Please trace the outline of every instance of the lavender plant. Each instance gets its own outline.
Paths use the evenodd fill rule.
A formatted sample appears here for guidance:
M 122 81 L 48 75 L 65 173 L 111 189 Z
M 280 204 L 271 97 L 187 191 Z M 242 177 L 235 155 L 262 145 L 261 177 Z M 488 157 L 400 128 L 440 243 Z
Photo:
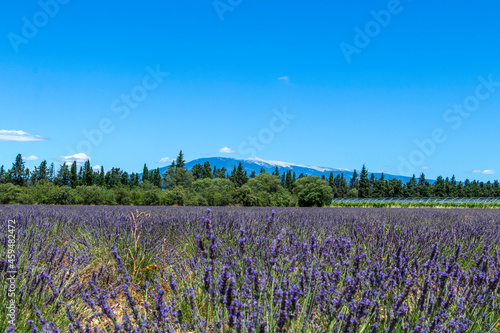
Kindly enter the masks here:
M 0 329 L 7 332 L 493 332 L 500 331 L 500 259 L 499 255 L 500 215 L 496 210 L 448 209 L 425 209 L 277 208 L 275 212 L 265 208 L 143 207 L 144 213 L 129 207 L 49 206 L 0 206 L 0 221 L 17 220 L 16 263 L 16 294 L 17 318 L 15 327 L 9 327 L 6 308 L 8 298 L 5 279 L 1 280 L 0 298 L 3 308 L 0 318 Z M 0 252 L 5 253 L 9 241 L 3 233 L 0 239 Z M 0 269 L 5 275 L 8 263 L 1 258 Z

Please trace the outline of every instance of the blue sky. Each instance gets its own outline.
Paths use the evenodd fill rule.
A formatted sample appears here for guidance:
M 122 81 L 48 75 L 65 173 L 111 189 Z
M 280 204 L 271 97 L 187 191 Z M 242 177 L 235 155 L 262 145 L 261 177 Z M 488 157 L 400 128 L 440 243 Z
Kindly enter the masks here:
M 30 0 L 6 3 L 0 14 L 0 164 L 10 167 L 17 153 L 33 159 L 26 164 L 32 168 L 44 159 L 57 165 L 73 159 L 90 157 L 92 165 L 117 166 L 130 172 L 142 170 L 143 162 L 154 168 L 168 163 L 183 149 L 186 159 L 214 156 L 244 158 L 255 157 L 303 164 L 353 169 L 366 164 L 369 170 L 398 174 L 425 173 L 429 179 L 440 175 L 483 180 L 497 179 L 500 165 L 498 125 L 500 121 L 500 59 L 498 14 L 500 3 L 489 1 L 474 4 L 463 2 L 448 3 L 422 0 L 356 2 L 345 0 L 315 2 L 238 0 L 196 1 L 108 1 L 99 4 L 73 0 Z

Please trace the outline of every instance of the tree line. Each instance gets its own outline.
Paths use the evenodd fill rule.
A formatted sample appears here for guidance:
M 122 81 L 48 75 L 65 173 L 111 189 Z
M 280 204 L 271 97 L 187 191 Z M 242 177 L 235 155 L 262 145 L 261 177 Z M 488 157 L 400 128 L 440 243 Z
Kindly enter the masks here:
M 196 164 L 188 171 L 182 150 L 178 156 L 162 175 L 159 168 L 149 169 L 145 163 L 142 174 L 130 173 L 114 167 L 105 173 L 104 167 L 94 171 L 88 160 L 80 167 L 76 162 L 60 165 L 56 171 L 53 162 L 50 166 L 45 160 L 31 170 L 27 168 L 21 154 L 17 155 L 10 169 L 6 170 L 2 164 L 0 168 L 0 204 L 84 204 L 107 205 L 200 205 L 221 206 L 232 205 L 255 206 L 327 206 L 333 198 L 380 198 L 419 197 L 500 197 L 500 186 L 498 180 L 485 182 L 473 181 L 457 181 L 454 176 L 445 178 L 440 176 L 432 183 L 428 181 L 423 173 L 417 178 L 415 174 L 407 183 L 397 179 L 386 179 L 383 173 L 378 178 L 363 165 L 360 174 L 355 170 L 350 178 L 346 178 L 343 174 L 315 177 L 302 174 L 297 175 L 290 170 L 282 172 L 277 168 L 269 174 L 263 167 L 258 174 L 253 170 L 249 175 L 240 163 L 230 171 L 223 167 L 211 166 L 208 161 L 203 164 Z

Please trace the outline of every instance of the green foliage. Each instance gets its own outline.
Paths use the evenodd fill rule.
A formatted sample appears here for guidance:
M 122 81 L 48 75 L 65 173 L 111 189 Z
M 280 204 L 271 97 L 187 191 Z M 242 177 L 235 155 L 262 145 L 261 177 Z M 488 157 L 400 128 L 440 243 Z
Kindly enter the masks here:
M 55 200 L 55 204 L 64 205 L 70 205 L 75 203 L 75 198 L 74 191 L 68 186 L 63 186 L 58 188 L 57 187 L 57 191 Z
M 247 185 L 243 185 L 242 187 L 236 189 L 235 197 L 236 197 L 238 203 L 239 203 L 244 206 L 261 206 L 261 200 L 257 194 L 252 192 L 251 188 Z
M 11 182 L 15 185 L 17 185 L 21 186 L 25 185 L 26 181 L 27 174 L 26 173 L 25 164 L 21 154 L 17 154 L 15 161 L 12 166 L 12 168 L 9 172 Z
M 151 189 L 143 192 L 142 199 L 142 205 L 149 206 L 156 206 L 160 205 L 160 199 L 161 191 L 156 189 Z
M 164 194 L 164 204 L 169 205 L 176 205 L 183 206 L 185 202 L 186 198 L 186 195 L 183 189 L 178 187 L 176 187 L 171 190 L 167 190 Z
M 498 180 L 483 182 L 473 180 L 457 181 L 454 176 L 444 178 L 439 176 L 434 183 L 429 182 L 422 173 L 418 178 L 414 176 L 406 183 L 396 179 L 386 179 L 383 173 L 378 178 L 363 165 L 360 174 L 355 169 L 351 178 L 346 178 L 343 173 L 330 173 L 329 177 L 312 177 L 302 174 L 297 177 L 290 169 L 281 173 L 278 167 L 271 173 L 267 173 L 263 167 L 258 174 L 254 170 L 249 176 L 240 162 L 228 175 L 225 167 L 211 166 L 209 162 L 194 165 L 191 170 L 187 170 L 184 155 L 181 150 L 178 156 L 161 176 L 159 168 L 149 170 L 144 164 L 142 179 L 140 173 L 128 173 L 118 168 L 112 168 L 105 172 L 102 166 L 98 172 L 93 170 L 89 160 L 80 167 L 76 162 L 60 165 L 57 171 L 45 161 L 31 170 L 27 168 L 21 155 L 17 155 L 11 169 L 7 170 L 0 165 L 0 185 L 0 203 L 35 204 L 152 205 L 199 205 L 222 206 L 234 205 L 255 206 L 321 206 L 329 204 L 330 197 L 339 198 L 389 198 L 412 197 L 428 198 L 439 197 L 500 197 L 500 184 Z M 473 203 L 457 204 L 457 207 L 478 207 Z M 490 204 L 485 203 L 480 207 L 485 208 Z M 447 203 L 448 207 L 453 207 L 454 203 Z M 426 204 L 419 203 L 418 208 Z
M 132 204 L 132 192 L 129 190 L 123 187 L 119 187 L 115 189 L 114 188 L 115 198 L 116 196 L 116 201 L 118 205 L 128 205 Z
M 361 198 L 366 198 L 370 197 L 370 191 L 371 183 L 369 178 L 368 177 L 368 171 L 365 166 L 366 165 L 363 165 L 360 176 L 358 195 Z
M 296 201 L 293 197 L 289 191 L 283 188 L 278 188 L 277 192 L 272 194 L 272 198 L 273 202 L 272 206 L 283 207 L 291 207 L 296 205 Z
M 79 186 L 76 188 L 77 198 L 78 196 L 77 203 L 88 205 L 112 205 L 116 204 L 116 200 L 114 192 L 110 190 L 94 185 L 92 186 Z
M 358 198 L 358 190 L 355 188 L 350 189 L 347 193 L 347 197 L 350 198 Z
M 280 187 L 280 178 L 271 174 L 267 173 L 262 173 L 255 177 L 249 180 L 247 184 L 253 192 L 257 192 L 276 193 Z
M 11 204 L 20 203 L 22 196 L 22 192 L 23 192 L 21 187 L 10 183 L 6 183 L 8 184 L 0 184 L 0 204 Z
M 294 193 L 298 198 L 298 202 L 299 206 L 304 207 L 311 207 L 315 206 L 320 207 L 324 205 L 329 205 L 333 197 L 333 192 L 327 181 L 323 180 L 318 177 L 307 176 L 299 179 L 295 182 L 294 189 Z
M 233 169 L 229 178 L 235 185 L 236 187 L 240 187 L 244 185 L 248 180 L 249 179 L 247 173 L 243 168 L 241 161 L 236 168 L 236 165 Z
M 53 183 L 46 180 L 42 180 L 29 192 L 33 202 L 39 204 L 51 204 L 56 202 L 58 194 L 58 189 Z
M 218 178 L 213 179 L 201 179 L 193 182 L 191 187 L 191 191 L 204 198 L 207 204 L 211 206 L 223 206 L 230 205 L 234 203 L 235 190 L 235 186 L 230 180 L 226 179 Z

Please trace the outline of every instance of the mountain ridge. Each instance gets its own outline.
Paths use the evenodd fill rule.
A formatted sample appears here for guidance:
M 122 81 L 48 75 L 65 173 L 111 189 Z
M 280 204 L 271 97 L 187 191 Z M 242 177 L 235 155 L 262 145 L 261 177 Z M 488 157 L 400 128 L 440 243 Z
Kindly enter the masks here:
M 188 169 L 190 169 L 196 164 L 204 164 L 206 161 L 210 162 L 212 170 L 215 165 L 218 169 L 225 167 L 228 173 L 232 172 L 233 167 L 238 165 L 241 162 L 244 169 L 249 174 L 254 170 L 258 175 L 262 167 L 266 170 L 264 171 L 271 173 L 278 167 L 280 174 L 289 170 L 296 173 L 297 178 L 302 173 L 308 176 L 316 176 L 320 177 L 324 175 L 328 178 L 331 172 L 335 176 L 343 173 L 346 179 L 352 178 L 353 170 L 319 166 L 313 166 L 280 161 L 268 160 L 264 160 L 256 157 L 247 159 L 242 159 L 227 157 L 214 157 L 198 158 L 185 163 Z M 398 179 L 406 183 L 412 177 L 384 173 L 384 177 L 387 179 Z M 168 169 L 168 165 L 160 168 L 160 173 L 162 174 Z M 382 173 L 374 172 L 375 178 L 380 178 Z M 359 176 L 360 170 L 357 170 Z

